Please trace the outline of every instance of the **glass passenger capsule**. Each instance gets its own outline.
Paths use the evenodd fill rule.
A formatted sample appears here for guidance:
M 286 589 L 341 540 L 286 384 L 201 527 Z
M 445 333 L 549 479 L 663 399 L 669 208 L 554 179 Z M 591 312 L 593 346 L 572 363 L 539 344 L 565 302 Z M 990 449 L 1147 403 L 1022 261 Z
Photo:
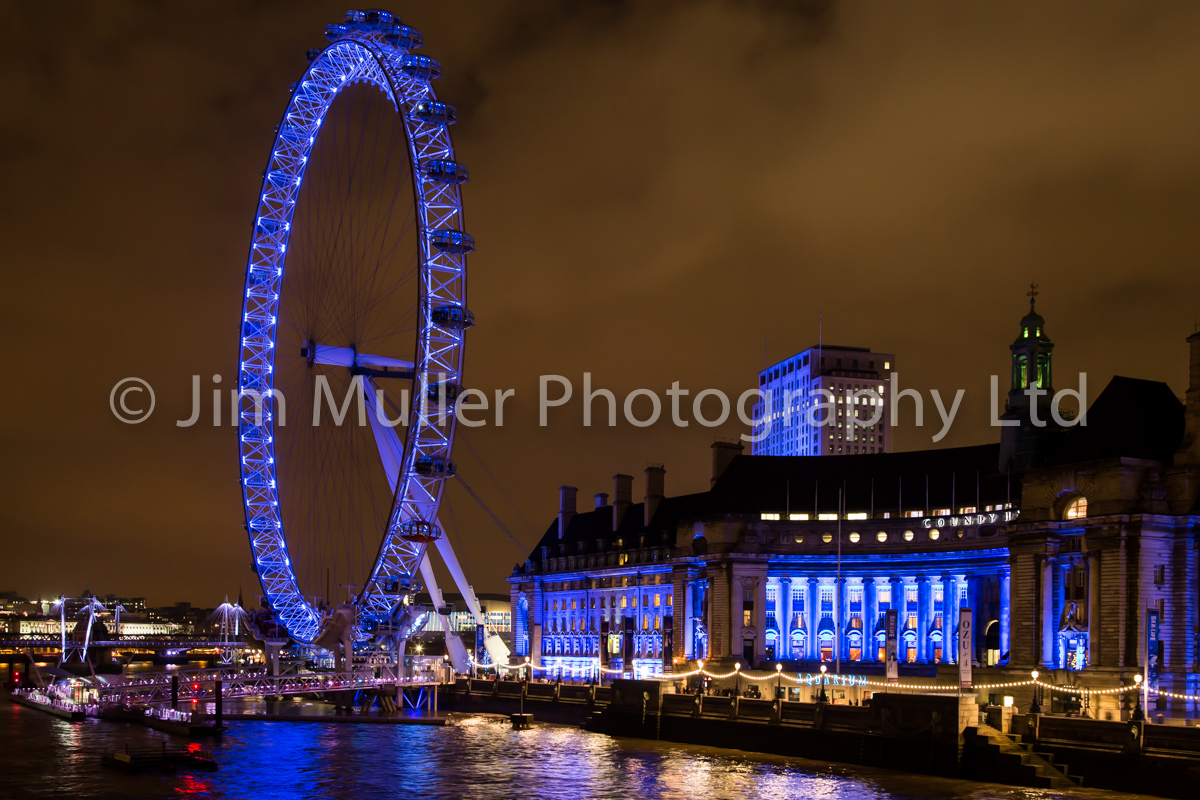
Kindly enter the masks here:
M 399 48 L 408 50 L 419 49 L 423 46 L 423 36 L 418 29 L 405 25 L 394 25 L 384 36 L 385 41 Z
M 442 74 L 440 63 L 431 57 L 418 55 L 406 55 L 401 60 L 400 66 L 402 71 L 414 79 L 429 80 L 440 78 Z
M 419 475 L 426 477 L 452 477 L 456 472 L 456 465 L 452 460 L 443 458 L 429 457 L 419 457 L 414 462 L 414 471 Z
M 448 381 L 446 382 L 430 384 L 427 388 L 427 395 L 430 401 L 437 402 L 441 399 L 443 392 L 447 404 L 453 403 L 462 390 L 460 386 L 454 383 Z
M 456 330 L 463 330 L 474 326 L 475 319 L 471 311 L 460 306 L 450 305 L 441 305 L 432 309 L 431 316 L 432 322 L 442 328 Z
M 453 254 L 463 254 L 472 252 L 475 248 L 473 237 L 460 231 L 454 230 L 440 230 L 432 232 L 431 239 L 431 244 L 440 251 Z
M 424 166 L 424 171 L 429 180 L 445 184 L 461 184 L 469 181 L 469 171 L 465 166 L 454 161 L 435 160 L 427 162 Z
M 396 532 L 399 537 L 408 541 L 427 543 L 443 538 L 441 530 L 436 524 L 420 520 L 411 520 L 401 524 Z
M 419 100 L 413 111 L 413 115 L 427 124 L 446 125 L 453 124 L 457 121 L 455 108 L 443 102 L 427 99 Z

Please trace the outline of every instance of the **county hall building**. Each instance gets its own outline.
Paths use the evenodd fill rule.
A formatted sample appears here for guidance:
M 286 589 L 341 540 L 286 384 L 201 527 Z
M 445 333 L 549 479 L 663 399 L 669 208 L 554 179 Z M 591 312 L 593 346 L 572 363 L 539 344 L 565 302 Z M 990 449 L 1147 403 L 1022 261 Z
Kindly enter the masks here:
M 1011 389 L 999 444 L 937 450 L 805 457 L 744 455 L 740 443 L 713 444 L 711 489 L 695 494 L 667 497 L 663 466 L 646 468 L 641 502 L 633 502 L 633 477 L 616 474 L 612 494 L 596 493 L 592 507 L 580 510 L 575 487 L 561 487 L 559 514 L 524 564 L 517 565 L 509 579 L 515 653 L 564 676 L 591 676 L 598 664 L 637 676 L 683 671 L 702 659 L 717 669 L 742 667 L 814 672 L 821 661 L 848 673 L 881 675 L 887 610 L 898 610 L 900 676 L 950 676 L 957 651 L 955 619 L 961 606 L 974 610 L 974 662 L 993 682 L 1027 679 L 1034 668 L 1055 683 L 1103 689 L 1132 684 L 1150 653 L 1160 691 L 1200 695 L 1198 536 L 1200 480 L 1200 334 L 1191 335 L 1189 385 L 1184 403 L 1163 383 L 1116 377 L 1088 407 L 1086 426 L 1035 425 L 1050 418 L 1053 344 L 1032 305 L 1011 348 Z M 1099 697 L 1088 713 L 1104 720 L 1128 715 L 1133 694 Z M 1200 716 L 1196 703 L 1159 694 L 1150 711 L 1177 717 Z M 1049 392 L 1031 408 L 1026 389 L 1033 385 Z

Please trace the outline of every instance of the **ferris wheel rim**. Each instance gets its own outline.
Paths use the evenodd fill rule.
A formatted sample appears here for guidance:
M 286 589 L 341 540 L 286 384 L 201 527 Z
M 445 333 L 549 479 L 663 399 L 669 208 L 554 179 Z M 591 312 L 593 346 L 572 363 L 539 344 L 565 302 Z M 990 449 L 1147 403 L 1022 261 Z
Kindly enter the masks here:
M 466 257 L 474 242 L 465 232 L 460 186 L 468 173 L 456 161 L 447 128 L 455 114 L 437 99 L 430 82 L 441 72 L 437 62 L 424 56 L 415 57 L 387 36 L 388 26 L 372 25 L 332 26 L 331 44 L 315 54 L 291 95 L 276 134 L 259 195 L 246 274 L 240 330 L 238 433 L 243 508 L 256 570 L 274 614 L 295 640 L 311 644 L 319 633 L 321 614 L 303 595 L 289 552 L 286 523 L 282 517 L 275 459 L 275 421 L 268 398 L 275 389 L 275 357 L 283 276 L 297 196 L 307 168 L 307 157 L 320 135 L 325 116 L 343 88 L 365 81 L 373 84 L 388 97 L 403 124 L 413 185 L 419 267 L 416 346 L 409 424 L 390 512 L 365 585 L 354 601 L 366 618 L 392 615 L 410 585 L 431 535 L 413 535 L 414 524 L 435 525 L 444 482 L 453 472 L 452 449 L 456 415 L 440 415 L 432 390 L 442 401 L 461 380 L 465 351 L 465 329 L 474 321 L 466 305 Z

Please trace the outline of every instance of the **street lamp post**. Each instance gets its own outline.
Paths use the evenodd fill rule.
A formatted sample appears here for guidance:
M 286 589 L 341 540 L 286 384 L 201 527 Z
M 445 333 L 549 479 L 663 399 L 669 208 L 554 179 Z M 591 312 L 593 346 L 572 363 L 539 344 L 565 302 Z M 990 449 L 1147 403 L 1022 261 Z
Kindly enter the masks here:
M 1039 673 L 1036 669 L 1031 672 L 1033 683 L 1033 698 L 1030 707 L 1030 714 L 1041 714 L 1042 712 L 1039 702 L 1038 696 L 1039 692 L 1039 687 L 1037 682 L 1039 677 Z
M 1142 703 L 1142 693 L 1143 689 L 1142 676 L 1140 673 L 1134 676 L 1135 683 L 1136 705 L 1132 717 L 1132 721 L 1141 721 L 1145 719 L 1145 715 Z
M 776 699 L 780 699 L 781 689 L 781 680 L 782 664 L 777 662 L 776 666 L 777 678 Z
M 828 702 L 828 698 L 825 689 L 824 681 L 827 670 L 827 667 L 823 664 L 820 665 L 820 692 L 818 698 L 818 703 L 824 703 Z
M 531 665 L 531 656 L 526 656 L 524 660 L 524 684 L 520 696 L 520 702 L 519 713 L 523 715 L 523 702 L 528 689 Z
M 735 675 L 735 697 L 740 697 L 740 672 L 741 666 L 740 662 L 736 662 L 734 667 Z

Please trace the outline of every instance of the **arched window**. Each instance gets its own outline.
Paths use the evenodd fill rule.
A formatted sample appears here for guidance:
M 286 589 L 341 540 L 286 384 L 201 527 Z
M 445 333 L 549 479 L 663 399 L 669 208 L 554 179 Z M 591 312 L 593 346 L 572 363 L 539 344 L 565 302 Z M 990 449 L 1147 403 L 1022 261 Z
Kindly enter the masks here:
M 1022 355 L 1017 357 L 1014 363 L 1014 369 L 1013 384 L 1016 389 L 1024 389 L 1028 388 L 1028 369 L 1027 356 Z
M 1087 498 L 1082 495 L 1075 495 L 1067 504 L 1064 510 L 1063 518 L 1069 520 L 1084 518 L 1088 516 L 1088 507 Z

